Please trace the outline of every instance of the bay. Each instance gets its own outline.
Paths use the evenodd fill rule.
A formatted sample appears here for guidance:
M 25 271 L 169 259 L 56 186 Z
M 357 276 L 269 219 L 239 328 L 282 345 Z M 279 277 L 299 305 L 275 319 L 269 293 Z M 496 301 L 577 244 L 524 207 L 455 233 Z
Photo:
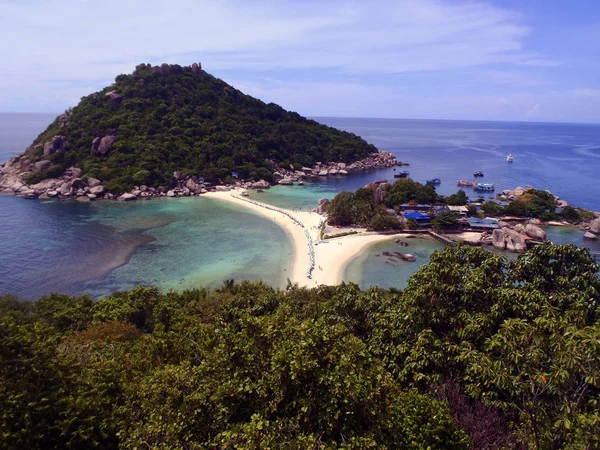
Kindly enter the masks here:
M 124 204 L 115 202 L 27 201 L 17 198 L 0 196 L 0 294 L 9 293 L 32 299 L 52 291 L 74 294 L 88 292 L 97 297 L 138 284 L 153 284 L 165 289 L 180 289 L 199 286 L 215 287 L 227 278 L 262 280 L 275 286 L 284 285 L 292 254 L 292 246 L 285 232 L 267 220 L 236 207 L 201 198 L 150 201 Z M 394 153 L 399 160 L 409 163 L 410 177 L 421 182 L 434 177 L 443 179 L 437 191 L 445 195 L 457 192 L 456 180 L 471 179 L 474 170 L 485 172 L 483 181 L 495 183 L 497 191 L 529 184 L 541 189 L 549 189 L 572 204 L 600 211 L 600 200 L 596 195 L 596 174 L 600 168 L 600 125 L 382 119 L 316 118 L 319 122 L 358 134 L 379 148 Z M 393 181 L 394 169 L 381 169 L 341 178 L 328 177 L 300 186 L 277 186 L 262 193 L 251 193 L 252 197 L 264 202 L 292 209 L 313 209 L 319 198 L 330 198 L 342 190 L 354 190 L 376 180 Z M 424 241 L 405 251 L 417 255 L 417 262 L 400 268 L 373 260 L 386 246 L 368 249 L 347 266 L 346 279 L 363 285 L 402 286 L 406 278 L 424 262 L 439 243 Z M 46 114 L 0 114 L 0 162 L 22 152 L 56 116 Z M 583 242 L 580 230 L 567 229 L 548 236 L 559 243 L 570 242 L 594 247 L 595 243 Z M 507 153 L 514 154 L 514 164 L 506 163 Z

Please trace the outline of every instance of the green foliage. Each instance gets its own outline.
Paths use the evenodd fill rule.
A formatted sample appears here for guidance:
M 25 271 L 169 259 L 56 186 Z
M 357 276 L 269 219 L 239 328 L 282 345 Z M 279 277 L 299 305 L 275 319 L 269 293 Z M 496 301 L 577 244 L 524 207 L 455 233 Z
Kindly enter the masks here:
M 362 188 L 353 193 L 344 191 L 337 194 L 332 201 L 327 207 L 328 221 L 330 224 L 343 226 L 355 224 L 360 226 L 367 227 L 371 225 L 373 219 L 377 216 L 388 215 L 383 206 L 375 203 L 372 190 L 366 188 Z M 386 223 L 391 224 L 390 220 Z
M 406 222 L 406 226 L 408 230 L 415 230 L 419 228 L 419 226 L 416 220 L 414 219 L 408 219 Z
M 507 214 L 520 216 L 523 217 L 530 217 L 539 218 L 545 220 L 551 220 L 559 218 L 555 211 L 554 197 L 546 191 L 532 189 L 527 191 L 522 195 L 518 197 L 506 206 L 505 211 Z
M 149 183 L 151 179 L 151 174 L 149 171 L 145 170 L 142 169 L 134 174 L 132 178 L 135 183 L 139 185 Z
M 594 214 L 590 211 L 580 208 L 576 208 L 569 206 L 565 206 L 560 214 L 561 218 L 571 223 L 576 224 L 586 220 L 591 220 L 595 218 Z
M 445 198 L 446 203 L 447 205 L 462 206 L 467 205 L 468 198 L 466 194 L 463 190 L 459 190 L 456 194 L 453 194 Z
M 45 179 L 50 178 L 59 177 L 63 172 L 65 168 L 61 165 L 55 164 L 50 167 L 44 171 L 32 172 L 25 177 L 25 182 L 30 185 L 32 184 L 36 184 Z
M 437 230 L 448 229 L 452 229 L 457 227 L 458 223 L 459 215 L 451 211 L 443 211 L 438 213 L 431 222 L 432 227 Z
M 505 208 L 501 205 L 491 200 L 487 201 L 481 205 L 481 209 L 486 215 L 491 216 L 496 216 L 504 213 L 505 212 Z
M 478 214 L 477 207 L 474 205 L 468 205 L 467 208 L 467 216 L 470 217 L 476 217 Z
M 39 151 L 33 149 L 34 145 L 50 141 L 54 135 L 65 135 L 69 144 L 70 163 L 83 168 L 85 175 L 97 177 L 108 187 L 110 181 L 116 191 L 141 183 L 156 185 L 168 183 L 174 171 L 179 170 L 205 177 L 209 181 L 215 181 L 237 171 L 245 178 L 272 180 L 273 166 L 268 160 L 293 162 L 295 167 L 313 164 L 318 161 L 336 161 L 351 162 L 365 157 L 377 149 L 353 134 L 335 129 L 304 118 L 294 112 L 289 112 L 274 104 L 266 104 L 239 91 L 207 73 L 193 74 L 190 68 L 170 65 L 171 74 L 166 77 L 154 72 L 145 65 L 140 65 L 132 75 L 119 75 L 113 84 L 99 92 L 85 97 L 70 112 L 68 128 L 61 128 L 57 118 L 34 142 L 28 155 L 35 161 L 43 157 Z M 90 155 L 93 138 L 115 133 L 117 138 L 105 158 Z M 105 94 L 114 90 L 124 97 L 117 105 Z M 51 175 L 43 173 L 35 176 L 40 180 Z
M 427 184 L 423 185 L 408 178 L 403 178 L 394 182 L 388 196 L 386 198 L 386 204 L 391 207 L 397 207 L 402 204 L 413 202 L 420 204 L 432 204 L 439 203 L 442 199 L 435 191 L 435 187 Z
M 401 225 L 397 218 L 391 215 L 382 213 L 377 213 L 373 218 L 370 224 L 370 228 L 375 231 L 380 231 L 392 229 L 400 229 Z
M 8 296 L 0 297 L 0 429 L 4 448 L 293 448 L 451 449 L 482 448 L 598 448 L 600 444 L 600 280 L 597 275 L 599 268 L 584 248 L 541 244 L 512 262 L 484 250 L 461 245 L 433 254 L 430 262 L 411 277 L 405 290 L 360 289 L 352 284 L 305 289 L 290 284 L 283 292 L 259 283 L 228 281 L 212 293 L 202 289 L 176 293 L 141 287 L 93 303 L 87 296 L 75 297 L 53 294 L 30 304 Z

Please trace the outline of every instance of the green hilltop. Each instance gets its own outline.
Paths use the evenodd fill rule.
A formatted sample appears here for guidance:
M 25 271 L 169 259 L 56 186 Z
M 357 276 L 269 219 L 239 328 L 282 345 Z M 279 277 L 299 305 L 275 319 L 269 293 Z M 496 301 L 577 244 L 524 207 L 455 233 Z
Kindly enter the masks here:
M 153 66 L 140 64 L 131 75 L 118 75 L 113 84 L 96 93 L 83 97 L 78 105 L 57 118 L 28 148 L 25 155 L 38 168 L 26 178 L 30 184 L 61 175 L 68 167 L 77 166 L 83 170 L 82 176 L 100 179 L 109 191 L 122 191 L 139 184 L 156 185 L 168 182 L 175 170 L 190 175 L 202 176 L 207 180 L 227 179 L 235 170 L 241 178 L 272 180 L 273 162 L 283 166 L 311 166 L 318 162 L 352 162 L 376 152 L 376 148 L 356 135 L 317 123 L 272 103 L 265 103 L 242 92 L 206 72 L 197 63 L 190 66 L 169 65 Z

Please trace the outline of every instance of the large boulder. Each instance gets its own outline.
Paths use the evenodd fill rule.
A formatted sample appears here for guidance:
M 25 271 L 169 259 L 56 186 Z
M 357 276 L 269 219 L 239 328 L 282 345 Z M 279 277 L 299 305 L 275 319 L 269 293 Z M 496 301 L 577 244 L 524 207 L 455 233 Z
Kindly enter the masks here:
M 37 191 L 44 191 L 49 189 L 53 189 L 56 185 L 62 183 L 58 180 L 54 179 L 45 179 L 38 183 L 31 186 L 31 188 Z
M 50 161 L 46 160 L 41 160 L 43 161 L 39 161 L 34 164 L 34 171 L 38 171 L 37 172 L 46 170 L 51 167 L 52 163 Z
M 279 186 L 280 185 L 292 185 L 293 183 L 293 179 L 289 178 L 284 178 L 278 181 Z
M 80 177 L 83 171 L 79 168 L 73 167 L 69 167 L 71 168 L 66 169 L 64 173 L 66 177 L 71 179 Z
M 591 240 L 597 240 L 597 236 L 595 234 L 588 231 L 584 233 L 584 239 Z
M 546 240 L 546 235 L 545 231 L 538 226 L 530 223 L 525 226 L 525 231 L 524 229 L 525 234 L 532 238 L 532 239 L 536 241 L 545 242 Z
M 137 197 L 133 194 L 129 193 L 125 193 L 120 196 L 119 196 L 117 200 L 122 201 L 128 201 L 137 200 Z
M 506 245 L 506 249 L 510 251 L 517 252 L 521 253 L 526 251 L 527 247 L 525 239 L 523 235 L 513 230 L 509 229 L 503 229 Z
M 60 187 L 58 191 L 59 191 L 60 195 L 64 196 L 69 195 L 71 194 L 72 188 L 71 183 L 69 182 L 64 182 Z
M 71 181 L 72 188 L 77 190 L 82 189 L 83 189 L 88 185 L 83 180 L 79 178 L 76 178 Z
M 316 212 L 320 214 L 322 214 L 326 213 L 326 209 L 328 204 L 330 203 L 329 199 L 325 198 L 321 198 L 320 200 L 319 198 L 317 209 L 316 207 Z
M 192 74 L 196 75 L 200 75 L 202 71 L 202 67 L 200 63 L 193 63 L 191 66 L 191 68 Z
M 192 193 L 197 193 L 199 190 L 200 186 L 196 183 L 190 177 L 185 184 L 185 187 Z
M 227 192 L 231 190 L 232 189 L 228 186 L 216 186 L 215 189 L 218 192 Z
M 505 236 L 504 229 L 495 229 L 492 234 L 492 244 L 495 248 L 503 250 L 506 248 Z
M 317 174 L 320 176 L 326 176 L 328 175 L 328 171 L 326 170 L 322 170 Z
M 96 196 L 100 195 L 104 193 L 104 186 L 102 185 L 97 185 L 95 186 L 90 188 L 90 193 L 96 195 Z
M 104 96 L 111 99 L 113 106 L 118 107 L 119 107 L 123 98 L 122 95 L 119 94 L 115 91 L 111 91 L 107 93 Z
M 600 234 L 600 218 L 597 218 L 591 222 L 590 225 L 589 231 L 595 234 Z
M 101 138 L 95 138 L 92 143 L 91 156 L 98 156 L 103 157 L 109 152 L 112 145 L 116 139 L 116 135 L 108 135 Z
M 43 148 L 43 152 L 44 156 L 48 156 L 58 151 L 63 150 L 66 142 L 66 136 L 60 135 L 55 135 L 52 140 L 45 143 Z
M 97 179 L 93 178 L 88 178 L 87 183 L 87 185 L 91 188 L 101 185 L 101 181 Z
M 270 185 L 267 181 L 263 180 L 261 180 L 252 184 L 251 187 L 253 189 L 267 189 L 271 186 Z

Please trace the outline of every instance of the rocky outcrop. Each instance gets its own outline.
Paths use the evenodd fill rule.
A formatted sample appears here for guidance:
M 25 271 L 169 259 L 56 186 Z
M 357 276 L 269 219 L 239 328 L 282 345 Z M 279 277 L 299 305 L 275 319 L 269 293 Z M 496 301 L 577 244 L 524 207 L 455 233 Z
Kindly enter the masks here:
M 525 226 L 524 230 L 525 234 L 532 238 L 533 240 L 541 242 L 545 242 L 546 240 L 546 232 L 536 225 L 530 223 Z
M 43 155 L 46 157 L 51 155 L 59 151 L 64 151 L 67 140 L 66 136 L 62 135 L 57 135 L 52 138 L 52 140 L 45 143 L 43 147 Z
M 267 189 L 271 186 L 270 185 L 267 181 L 263 180 L 261 180 L 251 184 L 250 187 L 252 189 Z
M 128 201 L 137 200 L 137 196 L 131 193 L 125 193 L 120 196 L 119 196 L 117 200 L 122 201 Z
M 595 219 L 590 223 L 589 227 L 589 231 L 595 234 L 600 234 L 600 217 Z
M 597 240 L 598 238 L 595 234 L 588 231 L 584 233 L 584 239 L 591 240 Z
M 112 103 L 113 106 L 118 108 L 120 105 L 123 98 L 122 95 L 119 94 L 115 91 L 111 91 L 107 93 L 106 92 L 105 97 L 111 99 Z
M 101 138 L 97 137 L 92 141 L 91 154 L 92 156 L 96 156 L 103 157 L 109 152 L 112 145 L 116 139 L 116 134 L 110 134 Z
M 95 195 L 98 196 L 103 194 L 105 189 L 103 185 L 98 185 L 91 187 L 89 190 L 90 193 Z
M 51 167 L 52 163 L 50 161 L 46 160 L 42 160 L 35 163 L 34 164 L 34 171 L 38 172 L 46 170 Z
M 318 205 L 316 209 L 314 210 L 319 214 L 325 214 L 326 212 L 327 207 L 330 202 L 329 199 L 325 198 L 322 198 L 318 200 Z
M 293 185 L 294 180 L 290 178 L 284 178 L 278 181 L 279 186 L 280 185 Z
M 492 233 L 491 241 L 493 246 L 498 249 L 511 251 L 514 252 L 522 252 L 526 251 L 527 247 L 526 241 L 530 238 L 509 228 L 503 228 L 501 229 L 495 229 Z
M 192 74 L 196 75 L 200 75 L 202 72 L 202 68 L 201 63 L 193 63 L 191 66 L 191 68 Z

